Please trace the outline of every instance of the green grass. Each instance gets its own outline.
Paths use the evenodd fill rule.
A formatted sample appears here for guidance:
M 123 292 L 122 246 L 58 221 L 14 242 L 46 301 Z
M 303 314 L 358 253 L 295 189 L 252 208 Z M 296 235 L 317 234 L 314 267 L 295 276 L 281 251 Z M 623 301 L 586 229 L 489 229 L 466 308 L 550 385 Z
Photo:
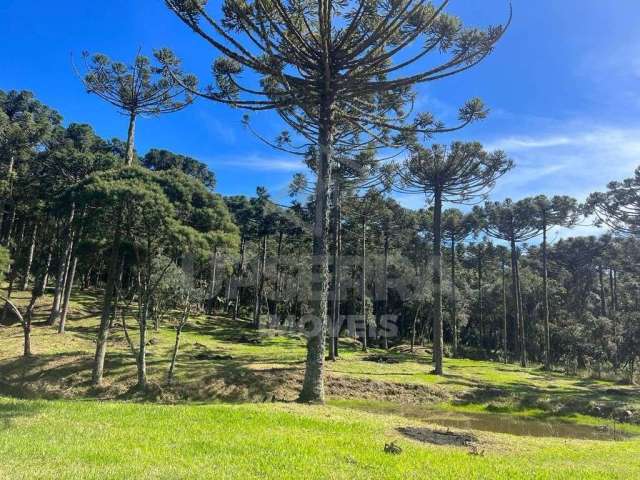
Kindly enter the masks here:
M 422 478 L 448 478 L 640 479 L 640 425 L 615 425 L 616 430 L 639 436 L 619 442 L 581 438 L 596 428 L 613 428 L 611 419 L 594 417 L 593 406 L 600 406 L 604 416 L 621 409 L 639 410 L 640 394 L 637 388 L 510 365 L 460 359 L 447 359 L 445 377 L 432 376 L 428 350 L 390 354 L 398 363 L 369 362 L 352 341 L 344 340 L 340 360 L 327 366 L 329 399 L 328 406 L 308 406 L 291 403 L 299 389 L 304 363 L 304 337 L 271 331 L 257 333 L 228 319 L 199 317 L 185 330 L 174 387 L 163 385 L 174 335 L 169 325 L 152 334 L 154 341 L 149 347 L 149 376 L 157 387 L 152 396 L 142 396 L 130 390 L 135 382 L 135 365 L 120 329 L 113 331 L 109 348 L 105 389 L 92 391 L 89 382 L 97 320 L 97 299 L 91 294 L 76 294 L 73 299 L 67 335 L 57 335 L 54 328 L 36 324 L 32 342 L 34 358 L 20 358 L 22 334 L 18 326 L 0 327 L 0 396 L 0 479 L 176 478 Z M 397 427 L 440 428 L 462 422 L 463 430 L 477 434 L 484 456 L 470 455 L 468 448 L 425 444 L 401 436 Z M 520 433 L 523 421 L 533 431 L 550 424 L 568 433 L 568 438 L 536 437 Z M 395 441 L 404 449 L 400 456 L 384 453 L 384 443 Z M 42 304 L 35 322 L 43 320 L 49 297 Z M 26 301 L 25 293 L 17 293 L 18 302 Z
M 407 423 L 404 419 L 392 416 L 378 416 L 331 407 L 305 406 L 292 404 L 188 405 L 171 406 L 144 404 L 65 401 L 23 401 L 0 399 L 0 479 L 117 479 L 140 478 L 169 479 L 190 478 L 333 479 L 352 478 L 523 479 L 527 478 L 630 479 L 640 476 L 639 441 L 603 442 L 518 437 L 517 442 L 507 435 L 485 435 L 485 456 L 472 456 L 463 448 L 424 445 L 400 438 L 393 427 Z M 399 456 L 383 453 L 384 443 L 395 439 L 404 450 Z

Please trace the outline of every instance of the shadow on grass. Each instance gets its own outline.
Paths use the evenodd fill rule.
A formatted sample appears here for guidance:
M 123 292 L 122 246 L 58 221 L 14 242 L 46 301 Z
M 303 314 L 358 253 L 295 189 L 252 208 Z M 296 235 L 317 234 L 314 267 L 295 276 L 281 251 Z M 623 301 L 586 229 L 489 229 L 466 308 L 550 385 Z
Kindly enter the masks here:
M 26 417 L 30 417 L 36 415 L 42 409 L 37 404 L 20 402 L 21 403 L 0 401 L 0 431 L 11 429 L 16 419 Z

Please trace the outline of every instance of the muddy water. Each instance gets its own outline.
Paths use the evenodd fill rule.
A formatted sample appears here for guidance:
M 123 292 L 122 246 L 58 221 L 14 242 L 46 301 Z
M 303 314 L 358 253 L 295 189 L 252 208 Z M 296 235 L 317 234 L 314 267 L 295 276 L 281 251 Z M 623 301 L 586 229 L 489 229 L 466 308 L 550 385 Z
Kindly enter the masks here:
M 382 404 L 367 403 L 357 404 L 350 403 L 348 407 L 375 413 L 382 413 L 399 415 L 444 427 L 466 430 L 486 431 L 496 433 L 503 433 L 521 436 L 546 437 L 597 440 L 622 440 L 633 436 L 625 432 L 621 432 L 618 427 L 613 425 L 593 426 L 576 424 L 556 419 L 542 419 L 530 418 L 514 415 L 487 413 L 448 412 L 416 405 Z

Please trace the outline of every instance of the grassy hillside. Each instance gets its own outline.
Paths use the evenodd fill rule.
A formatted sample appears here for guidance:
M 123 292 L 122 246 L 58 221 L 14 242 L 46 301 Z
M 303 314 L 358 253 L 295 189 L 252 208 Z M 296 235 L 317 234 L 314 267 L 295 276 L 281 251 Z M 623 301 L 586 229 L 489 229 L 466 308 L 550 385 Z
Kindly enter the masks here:
M 299 334 L 270 331 L 256 332 L 224 318 L 199 317 L 185 330 L 174 385 L 164 384 L 174 333 L 168 324 L 150 337 L 149 374 L 154 387 L 143 394 L 135 391 L 135 365 L 119 324 L 114 329 L 108 358 L 106 386 L 96 391 L 88 385 L 97 321 L 96 298 L 88 293 L 75 296 L 67 335 L 57 335 L 54 328 L 36 324 L 32 340 L 35 357 L 26 360 L 20 357 L 22 331 L 17 325 L 0 328 L 0 478 L 452 478 L 640 478 L 640 426 L 634 423 L 640 415 L 640 390 L 633 387 L 500 364 L 448 358 L 445 377 L 432 376 L 428 349 L 360 352 L 354 342 L 343 341 L 340 361 L 328 364 L 328 406 L 309 406 L 292 403 L 300 386 L 304 364 L 304 340 Z M 400 454 L 385 453 L 385 444 L 395 442 L 402 450 Z M 44 320 L 47 298 L 41 304 L 36 322 Z M 615 421 L 632 413 L 631 422 Z

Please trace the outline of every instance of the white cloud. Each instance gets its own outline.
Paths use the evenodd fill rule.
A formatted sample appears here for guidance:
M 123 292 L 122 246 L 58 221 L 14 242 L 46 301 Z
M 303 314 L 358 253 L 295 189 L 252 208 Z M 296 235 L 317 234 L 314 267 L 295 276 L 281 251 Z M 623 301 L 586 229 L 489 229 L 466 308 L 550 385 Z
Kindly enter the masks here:
M 223 168 L 247 169 L 255 171 L 272 171 L 289 172 L 293 173 L 305 170 L 306 166 L 299 160 L 294 158 L 286 158 L 268 157 L 257 155 L 240 155 L 228 157 L 209 159 L 207 163 L 215 169 L 216 167 Z
M 573 195 L 582 200 L 591 192 L 605 188 L 608 182 L 632 176 L 634 170 L 640 163 L 640 127 L 627 126 L 623 127 L 585 125 L 585 122 L 568 122 L 561 131 L 542 133 L 538 136 L 526 135 L 513 135 L 502 138 L 498 138 L 486 143 L 488 149 L 503 149 L 515 160 L 516 168 L 497 183 L 496 195 L 502 197 L 509 196 L 517 198 L 540 193 Z

